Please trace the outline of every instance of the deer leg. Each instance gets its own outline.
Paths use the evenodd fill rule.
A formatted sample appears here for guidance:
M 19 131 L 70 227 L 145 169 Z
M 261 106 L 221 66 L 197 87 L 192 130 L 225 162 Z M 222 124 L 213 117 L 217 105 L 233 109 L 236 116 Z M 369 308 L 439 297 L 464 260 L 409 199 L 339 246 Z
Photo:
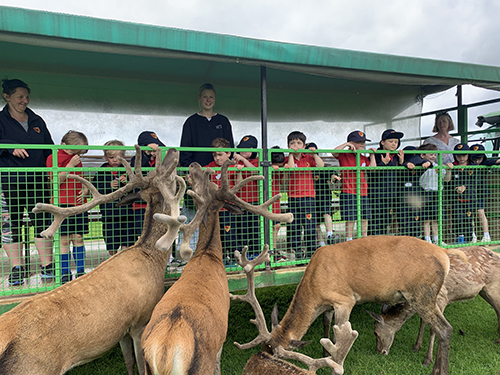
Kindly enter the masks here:
M 215 368 L 214 375 L 221 375 L 221 372 L 220 359 L 221 361 L 222 346 L 218 351 L 216 359 L 216 364 Z
M 500 287 L 496 285 L 491 285 L 495 288 L 485 288 L 479 293 L 482 298 L 492 306 L 495 311 L 497 316 L 498 326 L 498 330 L 499 336 L 495 342 L 495 343 L 500 344 Z
M 126 334 L 120 341 L 120 345 L 123 355 L 128 375 L 134 375 L 135 358 L 134 353 L 134 345 L 133 340 L 130 334 Z M 144 366 L 141 370 L 144 371 Z
M 420 327 L 416 342 L 412 350 L 413 352 L 417 352 L 421 349 L 422 345 L 422 342 L 425 329 L 425 324 L 421 317 L 420 319 Z
M 427 354 L 425 359 L 423 363 L 423 366 L 426 367 L 432 363 L 433 361 L 433 350 L 435 338 L 436 335 L 431 328 L 430 333 L 429 344 Z
M 438 345 L 436 358 L 432 373 L 434 375 L 447 375 L 448 373 L 449 358 L 450 344 L 452 332 L 452 328 L 436 305 L 435 305 L 433 309 L 427 309 L 423 307 L 422 311 L 417 311 L 421 317 L 429 326 L 432 332 L 434 332 L 438 339 Z
M 332 320 L 333 318 L 334 310 L 327 310 L 323 315 L 323 321 L 324 333 L 323 337 L 329 339 L 330 339 L 330 333 Z M 324 348 L 323 351 L 323 355 L 324 357 L 328 357 L 330 355 L 328 351 Z

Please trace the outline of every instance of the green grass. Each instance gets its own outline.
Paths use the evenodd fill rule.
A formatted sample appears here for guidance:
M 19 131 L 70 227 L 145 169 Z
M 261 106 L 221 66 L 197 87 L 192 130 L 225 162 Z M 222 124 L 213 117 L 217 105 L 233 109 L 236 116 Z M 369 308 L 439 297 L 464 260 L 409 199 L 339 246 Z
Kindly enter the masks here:
M 450 362 L 450 375 L 500 375 L 500 346 L 494 343 L 498 336 L 498 324 L 495 311 L 479 297 L 474 300 L 450 305 L 444 313 L 454 329 L 451 345 Z M 416 354 L 411 351 L 418 332 L 419 320 L 417 316 L 410 319 L 396 335 L 394 343 L 388 356 L 379 355 L 375 349 L 375 338 L 373 332 L 373 320 L 366 314 L 365 309 L 379 312 L 380 306 L 372 303 L 355 307 L 351 316 L 352 327 L 358 331 L 359 335 L 345 361 L 345 373 L 355 375 L 410 375 L 431 374 L 431 368 L 422 367 L 428 342 L 428 331 L 425 336 L 422 350 Z M 252 309 L 248 304 L 238 301 L 232 301 L 229 317 L 229 328 L 222 356 L 222 373 L 229 375 L 241 374 L 246 362 L 259 348 L 240 351 L 233 344 L 234 340 L 241 343 L 250 342 L 257 334 L 256 327 L 248 321 L 254 317 Z M 68 373 L 72 375 L 95 374 L 127 374 L 118 346 L 104 356 L 90 363 L 74 369 Z M 278 304 L 280 318 L 284 315 L 294 293 L 296 285 L 258 289 L 256 293 L 270 326 L 270 316 L 274 303 Z M 322 321 L 320 316 L 313 324 L 303 339 L 314 341 L 301 352 L 317 358 L 323 353 L 319 340 L 322 335 Z M 320 369 L 317 374 L 331 374 L 327 369 Z M 463 331 L 464 335 L 459 334 L 459 330 Z

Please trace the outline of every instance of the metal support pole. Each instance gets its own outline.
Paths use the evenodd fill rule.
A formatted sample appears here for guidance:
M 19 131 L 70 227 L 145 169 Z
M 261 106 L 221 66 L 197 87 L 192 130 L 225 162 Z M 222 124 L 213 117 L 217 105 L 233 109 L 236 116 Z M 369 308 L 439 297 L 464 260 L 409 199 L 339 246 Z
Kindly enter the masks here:
M 265 66 L 260 66 L 261 80 L 261 132 L 263 155 L 262 165 L 264 165 L 263 171 L 264 175 L 263 188 L 264 200 L 267 200 L 269 197 L 269 175 L 268 164 L 268 160 L 267 117 L 267 72 Z M 269 220 L 264 220 L 264 243 L 269 245 L 270 241 L 270 229 Z
M 457 99 L 458 115 L 458 132 L 461 138 L 461 143 L 467 143 L 468 137 L 468 133 L 467 135 L 468 130 L 467 111 L 467 107 L 463 105 L 462 86 L 458 84 L 456 95 Z

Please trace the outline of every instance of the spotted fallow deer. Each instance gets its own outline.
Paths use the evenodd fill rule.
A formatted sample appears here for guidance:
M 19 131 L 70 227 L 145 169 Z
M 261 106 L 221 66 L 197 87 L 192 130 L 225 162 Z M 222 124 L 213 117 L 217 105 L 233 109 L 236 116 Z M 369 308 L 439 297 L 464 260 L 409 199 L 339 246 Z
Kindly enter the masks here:
M 229 294 L 227 277 L 223 261 L 223 252 L 220 236 L 219 211 L 222 207 L 231 208 L 230 204 L 269 219 L 290 222 L 294 219 L 292 214 L 272 214 L 268 208 L 281 197 L 278 195 L 259 206 L 248 204 L 235 195 L 243 186 L 252 181 L 263 179 L 262 175 L 245 178 L 230 190 L 226 171 L 231 162 L 226 162 L 221 169 L 221 186 L 218 190 L 216 185 L 208 180 L 214 172 L 208 168 L 204 171 L 198 163 L 190 164 L 189 171 L 192 183 L 192 195 L 195 201 L 197 212 L 206 212 L 204 220 L 199 226 L 199 238 L 194 256 L 184 268 L 181 277 L 167 292 L 155 308 L 150 321 L 145 330 L 142 339 L 142 344 L 147 374 L 163 375 L 168 374 L 180 374 L 203 375 L 220 373 L 220 355 L 227 331 L 229 307 Z
M 5 375 L 53 375 L 62 374 L 74 367 L 97 358 L 109 350 L 119 342 L 124 355 L 128 374 L 134 374 L 135 354 L 140 374 L 145 371 L 140 348 L 140 338 L 155 306 L 164 294 L 164 273 L 171 251 L 171 245 L 186 218 L 179 215 L 179 202 L 185 191 L 185 182 L 175 173 L 178 160 L 178 152 L 172 149 L 168 151 L 162 163 L 158 163 L 156 169 L 143 176 L 140 166 L 141 149 L 136 145 L 137 162 L 134 173 L 126 160 L 121 160 L 127 171 L 129 180 L 128 184 L 108 195 L 102 196 L 89 181 L 74 175 L 67 176 L 80 181 L 93 193 L 93 199 L 82 206 L 70 208 L 61 208 L 51 205 L 37 204 L 35 210 L 51 212 L 54 216 L 53 224 L 41 234 L 51 239 L 64 218 L 86 211 L 101 203 L 113 201 L 138 188 L 143 189 L 138 193 L 129 194 L 124 200 L 138 194 L 147 204 L 143 232 L 135 245 L 114 255 L 87 274 L 52 291 L 32 297 L 0 316 L 0 374 Z M 167 222 L 153 220 L 154 213 L 169 214 Z
M 450 269 L 443 286 L 438 296 L 438 306 L 443 313 L 447 305 L 457 301 L 469 300 L 475 298 L 478 294 L 492 306 L 497 316 L 499 336 L 495 342 L 500 344 L 500 256 L 485 247 L 475 246 L 461 248 L 469 260 L 467 264 L 454 257 L 450 257 Z M 407 304 L 388 307 L 381 315 L 368 312 L 375 320 L 375 333 L 377 341 L 377 352 L 387 355 L 393 342 L 395 334 L 409 318 L 415 314 L 415 310 Z M 424 363 L 427 367 L 432 361 L 433 355 L 434 333 L 432 331 L 427 354 Z M 421 321 L 419 334 L 413 350 L 417 351 L 421 348 L 425 324 Z
M 461 251 L 454 249 L 445 249 L 415 238 L 402 236 L 374 236 L 323 247 L 317 249 L 306 269 L 287 312 L 279 324 L 276 310 L 272 316 L 273 327 L 271 339 L 261 339 L 264 349 L 271 353 L 278 347 L 297 348 L 302 344 L 301 339 L 315 319 L 323 313 L 334 311 L 336 325 L 341 326 L 348 321 L 353 306 L 367 302 L 394 304 L 406 302 L 413 306 L 422 319 L 434 329 L 438 337 L 439 346 L 433 374 L 448 374 L 449 351 L 452 328 L 437 306 L 437 296 L 449 269 L 449 261 L 448 254 L 455 254 L 462 257 L 466 263 L 466 257 Z
M 316 370 L 323 367 L 330 367 L 332 370 L 331 374 L 340 375 L 344 373 L 343 362 L 358 335 L 357 331 L 352 331 L 350 323 L 346 322 L 341 328 L 335 325 L 334 329 L 336 340 L 336 345 L 326 338 L 319 340 L 329 354 L 328 358 L 313 359 L 303 354 L 286 350 L 281 346 L 275 349 L 273 355 L 263 351 L 254 354 L 248 361 L 242 375 L 311 375 L 316 374 Z M 272 337 L 268 330 L 264 315 L 255 294 L 254 269 L 258 265 L 265 261 L 270 262 L 268 252 L 269 246 L 265 245 L 264 249 L 258 257 L 250 261 L 246 257 L 246 246 L 241 254 L 236 250 L 236 258 L 239 265 L 246 271 L 248 289 L 246 295 L 230 295 L 231 300 L 238 300 L 248 302 L 252 307 L 257 318 L 250 321 L 257 326 L 260 335 L 250 343 L 241 345 L 235 342 L 236 346 L 240 349 L 250 348 L 258 344 L 261 338 L 268 340 Z M 308 366 L 308 370 L 296 366 L 284 360 L 286 359 L 298 360 Z

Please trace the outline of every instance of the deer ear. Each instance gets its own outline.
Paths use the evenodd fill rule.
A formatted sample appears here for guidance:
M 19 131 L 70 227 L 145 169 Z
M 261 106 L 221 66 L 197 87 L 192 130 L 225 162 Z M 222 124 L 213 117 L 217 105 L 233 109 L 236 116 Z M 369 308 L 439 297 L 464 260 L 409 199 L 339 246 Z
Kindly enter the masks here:
M 366 310 L 365 311 L 374 319 L 376 319 L 374 320 L 380 323 L 383 323 L 384 321 L 383 317 L 373 312 Z

